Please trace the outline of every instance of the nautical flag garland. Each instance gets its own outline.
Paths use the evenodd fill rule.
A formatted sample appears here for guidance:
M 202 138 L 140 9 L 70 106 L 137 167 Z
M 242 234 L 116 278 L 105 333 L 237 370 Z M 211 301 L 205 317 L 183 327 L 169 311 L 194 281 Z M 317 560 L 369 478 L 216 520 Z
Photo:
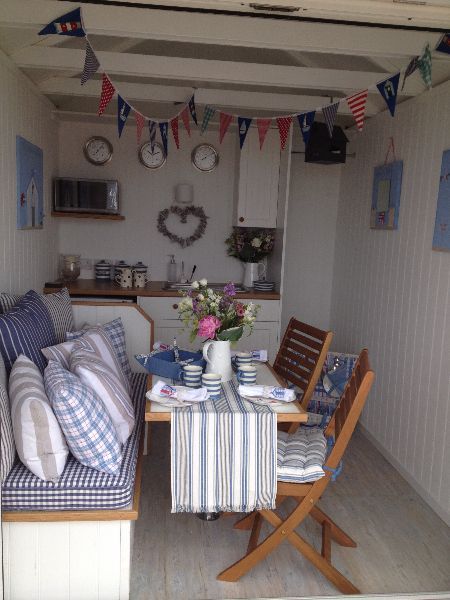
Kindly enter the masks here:
M 368 95 L 368 90 L 365 90 L 347 98 L 347 103 L 355 119 L 356 125 L 359 131 L 362 131 L 364 124 L 366 103 Z
M 114 95 L 115 89 L 108 77 L 104 72 L 102 79 L 102 88 L 100 100 L 99 105 L 98 114 L 100 117 L 103 113 L 106 107 L 109 103 Z
M 83 71 L 81 77 L 81 82 L 82 86 L 85 83 L 96 73 L 100 66 L 100 64 L 89 42 L 86 37 L 86 48 L 85 61 Z
M 306 113 L 303 113 L 297 116 L 300 128 L 305 146 L 308 144 L 311 132 L 311 129 L 315 119 L 315 115 L 316 111 L 311 111 Z
M 150 144 L 152 155 L 154 152 L 154 150 L 156 138 L 156 122 L 152 121 L 149 121 L 149 132 Z
M 181 113 L 181 118 L 189 137 L 190 137 L 190 131 L 189 112 L 189 108 L 187 105 Z
M 179 138 L 179 127 L 178 116 L 177 116 L 170 120 L 172 133 L 177 149 L 181 148 L 180 147 Z
M 240 149 L 242 149 L 252 120 L 251 118 L 239 117 L 238 118 L 238 129 L 240 145 Z
M 410 76 L 416 71 L 419 66 L 419 56 L 415 56 L 411 60 L 406 68 L 403 79 L 402 87 L 401 90 L 403 91 L 405 85 L 406 79 Z
M 385 101 L 387 105 L 392 116 L 394 116 L 396 104 L 400 73 L 398 73 L 377 84 L 377 87 L 381 95 Z
M 118 128 L 119 138 L 121 137 L 123 129 L 127 120 L 131 108 L 129 104 L 118 94 Z
M 134 114 L 136 124 L 136 128 L 137 142 L 139 145 L 141 142 L 142 132 L 145 125 L 145 119 L 143 115 L 137 111 L 135 109 Z
M 423 80 L 427 88 L 431 90 L 432 84 L 432 78 L 431 80 L 432 72 L 432 60 L 430 48 L 428 42 L 421 57 L 419 58 L 418 63 L 419 69 Z
M 448 54 L 450 54 L 450 32 L 446 32 L 442 37 L 435 49 L 436 51 Z
M 256 121 L 258 132 L 260 148 L 261 151 L 269 128 L 271 123 L 272 119 L 257 119 Z
M 198 125 L 196 111 L 196 107 L 195 105 L 194 94 L 189 101 L 188 105 L 193 120 L 196 125 Z
M 44 27 L 39 33 L 39 35 L 45 35 L 54 34 L 81 37 L 86 36 L 82 26 L 81 13 L 81 9 L 78 8 L 56 19 Z
M 332 138 L 334 125 L 339 107 L 340 101 L 323 107 L 322 110 L 327 126 L 330 138 Z
M 208 105 L 206 105 L 204 109 L 202 125 L 201 126 L 201 135 L 203 135 L 207 128 L 209 124 L 211 118 L 212 118 L 216 111 L 215 109 Z
M 168 154 L 168 123 L 166 122 L 160 122 L 159 125 L 160 132 L 163 145 L 164 149 L 165 156 L 169 155 Z
M 220 111 L 220 116 L 219 137 L 219 143 L 222 143 L 224 137 L 227 131 L 229 126 L 233 119 L 233 115 L 221 112 Z
M 291 115 L 286 117 L 280 117 L 276 119 L 280 137 L 280 141 L 281 149 L 284 150 L 286 142 L 289 132 L 292 120 Z

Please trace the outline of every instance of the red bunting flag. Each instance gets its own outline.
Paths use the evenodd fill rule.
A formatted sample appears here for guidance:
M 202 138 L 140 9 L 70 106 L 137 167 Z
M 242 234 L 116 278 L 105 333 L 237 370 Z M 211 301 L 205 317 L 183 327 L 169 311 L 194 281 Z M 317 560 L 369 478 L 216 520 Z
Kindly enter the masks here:
M 347 103 L 355 119 L 356 124 L 359 131 L 362 131 L 364 124 L 366 103 L 368 95 L 368 90 L 365 90 L 358 93 L 347 98 Z
M 140 113 L 136 111 L 134 111 L 134 113 L 136 125 L 137 143 L 140 144 L 141 140 L 142 132 L 145 124 L 145 120 L 144 116 Z
M 109 103 L 114 95 L 115 89 L 111 82 L 104 72 L 102 79 L 102 87 L 101 96 L 99 104 L 98 115 L 102 115 L 106 107 Z
M 190 114 L 188 105 L 184 109 L 181 114 L 182 121 L 187 132 L 190 138 L 190 127 L 189 114 Z
M 289 132 L 292 120 L 291 116 L 286 117 L 281 117 L 276 119 L 279 131 L 280 139 L 281 149 L 284 150 L 286 142 Z
M 180 147 L 179 140 L 179 127 L 178 116 L 177 116 L 170 120 L 172 132 L 177 149 L 181 148 Z
M 257 119 L 256 121 L 258 130 L 260 149 L 261 150 L 263 146 L 267 132 L 270 126 L 272 120 L 270 119 Z
M 227 131 L 229 126 L 233 119 L 233 115 L 221 112 L 220 113 L 220 121 L 219 138 L 219 142 L 222 143 L 224 137 Z

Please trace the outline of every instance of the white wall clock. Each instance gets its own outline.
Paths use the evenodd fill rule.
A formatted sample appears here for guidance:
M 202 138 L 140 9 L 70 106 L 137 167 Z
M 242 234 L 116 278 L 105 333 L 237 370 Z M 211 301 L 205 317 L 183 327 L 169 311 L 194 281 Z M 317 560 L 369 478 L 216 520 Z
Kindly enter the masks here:
M 94 136 L 87 140 L 84 147 L 84 154 L 87 160 L 92 164 L 100 166 L 105 164 L 111 160 L 113 152 L 113 148 L 110 142 L 105 138 L 98 136 Z
M 153 153 L 150 142 L 146 142 L 140 147 L 139 152 L 139 159 L 142 164 L 146 167 L 150 169 L 157 169 L 163 166 L 166 161 L 166 157 L 163 146 L 159 142 L 155 142 L 154 144 Z
M 209 144 L 204 143 L 195 147 L 191 154 L 192 164 L 199 170 L 203 172 L 209 172 L 213 170 L 217 165 L 219 161 L 219 157 L 218 153 L 214 147 Z

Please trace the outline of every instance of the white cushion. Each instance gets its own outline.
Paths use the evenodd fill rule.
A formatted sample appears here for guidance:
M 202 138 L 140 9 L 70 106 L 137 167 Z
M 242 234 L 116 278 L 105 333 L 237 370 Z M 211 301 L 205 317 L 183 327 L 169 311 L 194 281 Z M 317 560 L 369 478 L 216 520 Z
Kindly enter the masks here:
M 9 392 L 11 403 L 11 414 L 16 448 L 20 458 L 27 468 L 38 477 L 46 481 L 56 481 L 63 472 L 68 455 L 68 448 L 62 432 L 45 392 L 43 378 L 37 366 L 24 355 L 20 355 L 15 362 L 10 373 L 9 386 Z
M 277 477 L 278 481 L 297 483 L 302 483 L 315 481 L 326 475 L 322 467 L 326 459 L 327 443 L 322 429 L 315 427 L 311 428 L 307 427 L 300 427 L 294 434 L 278 431 L 277 452 Z
M 73 341 L 69 341 L 62 343 L 42 349 L 42 352 L 48 361 L 53 360 L 59 363 L 64 369 L 69 370 L 70 356 L 74 346 L 75 342 Z

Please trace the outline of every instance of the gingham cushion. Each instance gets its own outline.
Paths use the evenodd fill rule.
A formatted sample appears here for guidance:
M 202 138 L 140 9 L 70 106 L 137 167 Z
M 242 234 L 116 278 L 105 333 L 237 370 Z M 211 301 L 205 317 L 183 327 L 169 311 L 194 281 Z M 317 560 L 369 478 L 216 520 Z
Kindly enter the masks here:
M 44 482 L 33 475 L 20 462 L 16 463 L 2 488 L 2 510 L 69 510 L 118 509 L 127 507 L 132 502 L 138 449 L 143 425 L 143 416 L 145 404 L 146 375 L 140 373 L 132 375 L 133 401 L 135 411 L 136 427 L 123 449 L 123 457 L 120 473 L 115 476 L 101 473 L 83 465 L 70 455 L 62 476 L 57 483 Z
M 102 325 L 99 325 L 107 334 L 114 348 L 125 377 L 130 380 L 132 373 L 126 350 L 125 332 L 121 318 L 119 317 L 112 321 Z M 92 327 L 86 324 L 82 330 L 74 332 L 68 331 L 66 335 L 67 341 L 74 340 L 84 335 Z
M 36 292 L 30 289 L 9 312 L 0 316 L 0 349 L 8 375 L 11 370 L 13 363 L 19 355 L 23 354 L 32 360 L 43 373 L 47 361 L 41 352 L 41 348 L 54 345 L 56 341 L 55 331 L 48 310 Z
M 277 477 L 278 481 L 295 483 L 302 483 L 315 481 L 325 475 L 324 471 L 322 467 L 326 459 L 327 443 L 322 429 L 318 428 L 310 428 L 300 427 L 293 435 L 282 431 L 278 431 L 277 454 Z
M 67 371 L 57 361 L 50 361 L 44 373 L 45 390 L 65 437 L 70 450 L 79 462 L 96 470 L 115 475 L 119 473 L 122 458 L 121 453 L 121 446 L 111 419 L 102 402 L 95 392 L 80 381 L 78 377 Z
M 2 483 L 11 470 L 15 457 L 15 446 L 11 419 L 10 406 L 7 390 L 7 380 L 5 367 L 0 354 L 0 483 Z

